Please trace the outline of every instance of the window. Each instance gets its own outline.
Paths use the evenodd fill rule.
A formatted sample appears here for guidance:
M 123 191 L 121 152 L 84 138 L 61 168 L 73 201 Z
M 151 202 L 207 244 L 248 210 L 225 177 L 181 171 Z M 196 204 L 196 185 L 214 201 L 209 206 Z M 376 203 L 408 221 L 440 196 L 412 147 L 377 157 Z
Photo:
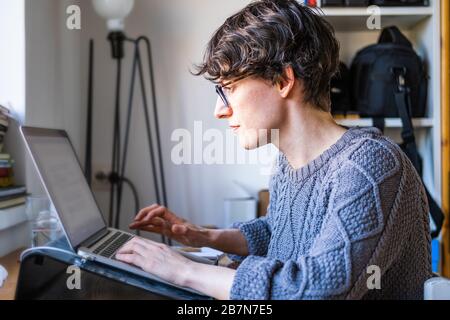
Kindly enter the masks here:
M 25 5 L 24 0 L 0 0 L 0 38 L 2 43 L 0 53 L 0 104 L 8 107 L 12 107 L 12 112 L 17 116 L 20 121 L 24 121 L 25 111 Z

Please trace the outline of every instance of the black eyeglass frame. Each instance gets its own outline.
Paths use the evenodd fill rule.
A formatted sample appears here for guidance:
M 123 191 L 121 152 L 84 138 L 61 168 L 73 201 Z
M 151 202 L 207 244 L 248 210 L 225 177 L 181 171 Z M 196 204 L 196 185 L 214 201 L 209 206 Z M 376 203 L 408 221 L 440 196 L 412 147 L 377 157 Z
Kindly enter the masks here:
M 242 80 L 246 78 L 251 76 L 253 74 L 249 74 L 242 76 L 235 79 L 224 85 L 219 85 L 221 84 L 216 85 L 215 88 L 216 92 L 222 100 L 226 107 L 228 108 L 230 107 L 230 103 L 223 90 L 223 88 Z
M 230 107 L 230 105 L 226 96 L 223 91 L 223 87 L 220 85 L 216 85 L 215 88 L 216 92 L 222 100 L 226 107 Z

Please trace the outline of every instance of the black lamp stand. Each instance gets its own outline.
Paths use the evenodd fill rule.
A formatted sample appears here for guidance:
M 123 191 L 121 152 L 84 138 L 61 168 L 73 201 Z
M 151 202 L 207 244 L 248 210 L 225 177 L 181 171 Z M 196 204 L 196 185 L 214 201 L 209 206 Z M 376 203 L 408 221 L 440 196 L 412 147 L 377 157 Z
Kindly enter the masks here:
M 111 161 L 112 165 L 111 172 L 107 178 L 110 183 L 109 215 L 108 222 L 110 227 L 119 228 L 120 224 L 120 215 L 122 203 L 123 184 L 129 185 L 134 197 L 136 215 L 140 207 L 138 193 L 132 181 L 125 176 L 128 153 L 128 148 L 136 80 L 137 74 L 141 91 L 149 154 L 151 161 L 151 173 L 155 190 L 157 203 L 167 206 L 167 198 L 161 149 L 156 96 L 154 78 L 151 47 L 150 40 L 144 36 L 134 39 L 128 38 L 123 32 L 115 31 L 108 34 L 108 40 L 111 45 L 112 57 L 117 63 L 116 78 L 114 121 L 112 155 Z M 127 109 L 123 141 L 125 145 L 121 146 L 122 135 L 120 111 L 120 106 L 122 79 L 122 64 L 125 54 L 125 43 L 131 43 L 134 49 Z M 91 127 L 92 97 L 92 83 L 93 45 L 91 41 L 90 56 L 90 72 L 88 108 L 88 139 L 86 157 L 86 175 L 88 170 L 90 177 L 91 137 L 92 131 Z M 152 111 L 150 115 L 141 49 L 143 45 L 149 62 L 148 74 L 150 81 Z M 151 115 L 154 123 L 154 137 L 152 136 Z M 166 244 L 166 239 L 162 235 L 162 241 Z M 169 238 L 169 246 L 172 243 Z

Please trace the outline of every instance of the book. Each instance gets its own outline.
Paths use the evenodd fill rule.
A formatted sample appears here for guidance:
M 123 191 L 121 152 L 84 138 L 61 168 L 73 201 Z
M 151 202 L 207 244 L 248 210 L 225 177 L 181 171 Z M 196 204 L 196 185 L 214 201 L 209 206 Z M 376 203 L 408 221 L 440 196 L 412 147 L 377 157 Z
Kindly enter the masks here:
M 12 168 L 8 168 L 0 167 L 0 177 L 9 177 L 13 175 L 13 173 Z
M 0 130 L 6 132 L 8 131 L 9 124 L 10 123 L 4 120 L 0 119 Z
M 12 168 L 12 166 L 14 162 L 9 160 L 0 160 L 0 168 Z
M 21 197 L 13 198 L 9 200 L 1 201 L 0 202 L 0 209 L 3 209 L 16 206 L 21 205 L 26 203 L 26 197 L 24 196 Z
M 9 126 L 9 121 L 1 118 L 0 116 L 0 125 L 6 128 L 10 127 Z
M 10 160 L 11 158 L 10 154 L 4 153 L 0 153 L 0 160 Z
M 0 113 L 2 113 L 8 115 L 9 115 L 10 112 L 8 108 L 7 108 L 2 105 L 0 105 Z
M 28 194 L 25 192 L 22 193 L 8 196 L 6 196 L 0 197 L 0 202 L 1 202 L 14 199 L 22 197 L 26 197 Z
M 11 167 L 13 163 L 11 160 L 0 160 L 0 167 Z
M 0 177 L 0 186 L 1 188 L 6 187 L 10 187 L 14 185 L 14 181 L 13 177 Z
M 12 186 L 14 187 L 0 188 L 0 197 L 3 197 L 16 195 L 21 194 L 26 192 L 26 187 L 24 186 Z

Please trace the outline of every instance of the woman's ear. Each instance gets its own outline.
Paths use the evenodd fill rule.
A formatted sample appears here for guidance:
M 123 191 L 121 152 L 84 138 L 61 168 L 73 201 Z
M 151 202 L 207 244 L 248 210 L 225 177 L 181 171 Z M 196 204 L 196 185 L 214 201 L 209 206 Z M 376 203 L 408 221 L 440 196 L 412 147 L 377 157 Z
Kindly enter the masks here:
M 294 72 L 291 66 L 288 66 L 284 69 L 283 74 L 280 78 L 279 82 L 277 84 L 277 88 L 282 98 L 287 98 L 291 92 L 293 87 L 294 87 L 295 81 L 295 77 Z

